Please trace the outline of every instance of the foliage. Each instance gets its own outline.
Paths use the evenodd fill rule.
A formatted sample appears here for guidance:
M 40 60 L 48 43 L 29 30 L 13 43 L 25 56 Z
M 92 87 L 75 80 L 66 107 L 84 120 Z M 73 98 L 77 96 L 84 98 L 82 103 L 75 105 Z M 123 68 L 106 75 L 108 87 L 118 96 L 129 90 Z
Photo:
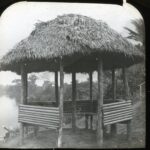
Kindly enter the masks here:
M 144 81 L 145 81 L 145 64 L 143 61 L 142 63 L 132 66 L 128 69 L 128 75 L 129 85 L 130 87 L 131 95 L 135 95 L 135 91 L 136 93 L 138 89 L 138 85 Z M 132 30 L 128 28 L 124 28 L 129 32 L 129 36 L 126 38 L 132 39 L 141 43 L 142 44 L 137 44 L 136 46 L 139 50 L 145 54 L 145 28 L 143 19 L 135 19 L 137 20 L 133 20 L 132 23 L 135 27 L 135 31 Z
M 126 27 L 124 28 L 129 32 L 129 36 L 128 34 L 127 38 L 132 39 L 136 41 L 138 41 L 144 44 L 145 44 L 145 32 L 144 23 L 143 19 L 135 19 L 137 20 L 132 20 L 131 22 L 135 27 L 135 31 L 130 29 Z

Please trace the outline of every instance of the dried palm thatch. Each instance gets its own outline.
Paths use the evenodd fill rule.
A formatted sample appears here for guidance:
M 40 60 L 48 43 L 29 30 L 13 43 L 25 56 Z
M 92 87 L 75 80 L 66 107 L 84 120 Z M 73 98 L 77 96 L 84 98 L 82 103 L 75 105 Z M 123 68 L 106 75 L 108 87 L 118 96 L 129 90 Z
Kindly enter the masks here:
M 60 57 L 63 60 L 66 73 L 67 72 L 75 71 L 80 72 L 87 72 L 91 70 L 95 70 L 97 67 L 97 58 L 99 57 L 103 58 L 104 62 L 104 68 L 107 69 L 111 68 L 112 66 L 116 67 L 127 66 L 140 62 L 143 58 L 142 53 L 135 48 L 135 47 L 119 34 L 108 26 L 107 24 L 101 21 L 97 21 L 91 18 L 85 16 L 73 14 L 66 14 L 68 15 L 59 16 L 56 18 L 47 22 L 43 22 L 35 24 L 35 28 L 32 32 L 29 37 L 23 40 L 19 43 L 9 52 L 2 58 L 0 65 L 1 70 L 10 70 L 19 73 L 21 63 L 26 63 L 28 72 L 33 72 L 49 70 L 53 71 L 58 70 L 59 66 L 59 61 Z

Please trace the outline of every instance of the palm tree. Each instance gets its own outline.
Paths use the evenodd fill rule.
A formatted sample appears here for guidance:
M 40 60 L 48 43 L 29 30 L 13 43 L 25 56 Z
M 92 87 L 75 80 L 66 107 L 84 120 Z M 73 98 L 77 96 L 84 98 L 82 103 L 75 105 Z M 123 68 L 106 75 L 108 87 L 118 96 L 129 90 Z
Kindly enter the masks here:
M 135 45 L 137 49 L 138 49 L 142 52 L 145 53 L 145 27 L 143 19 L 135 19 L 137 20 L 132 20 L 131 22 L 135 27 L 135 31 L 130 29 L 126 27 L 124 28 L 129 32 L 129 36 L 126 37 L 129 39 L 131 39 L 141 43 L 142 44 L 139 44 Z M 145 66 L 144 62 L 141 63 L 133 66 L 132 65 L 128 71 L 129 83 L 130 88 L 132 92 L 132 93 L 136 92 L 137 88 L 137 85 L 145 80 Z
M 135 31 L 132 30 L 126 27 L 124 28 L 129 32 L 129 36 L 127 38 L 135 40 L 140 42 L 144 44 L 145 40 L 145 27 L 143 19 L 135 19 L 137 20 L 132 20 L 131 22 L 135 27 Z
M 142 52 L 144 52 L 145 46 L 145 26 L 144 21 L 141 17 L 140 19 L 132 20 L 131 22 L 135 27 L 135 31 L 130 29 L 126 27 L 124 28 L 129 32 L 129 36 L 126 37 L 133 40 L 134 40 L 141 43 L 142 44 L 137 44 L 136 46 L 137 48 L 142 50 Z

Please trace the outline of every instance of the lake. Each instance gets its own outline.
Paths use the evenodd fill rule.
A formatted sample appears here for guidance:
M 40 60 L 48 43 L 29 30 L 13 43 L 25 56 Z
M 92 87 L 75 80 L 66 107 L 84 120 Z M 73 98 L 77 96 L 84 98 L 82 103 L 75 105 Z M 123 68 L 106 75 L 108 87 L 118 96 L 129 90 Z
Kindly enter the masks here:
M 0 96 L 0 137 L 3 137 L 5 135 L 6 131 L 7 130 L 4 130 L 2 126 L 4 125 L 5 126 L 11 129 L 16 128 L 19 126 L 18 119 L 18 107 L 16 103 L 15 99 L 12 99 L 6 96 L 2 96 L 1 98 Z

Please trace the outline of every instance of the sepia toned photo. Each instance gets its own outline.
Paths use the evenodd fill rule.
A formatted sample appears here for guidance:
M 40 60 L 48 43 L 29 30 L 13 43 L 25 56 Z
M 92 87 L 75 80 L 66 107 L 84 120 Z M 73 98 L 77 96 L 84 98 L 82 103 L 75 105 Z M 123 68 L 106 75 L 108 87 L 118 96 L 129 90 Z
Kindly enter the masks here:
M 133 6 L 124 0 L 122 5 L 113 4 L 93 3 L 25 2 L 15 3 L 7 8 L 0 17 L 0 148 L 93 148 L 145 148 L 145 81 L 145 27 L 143 18 L 139 11 Z

